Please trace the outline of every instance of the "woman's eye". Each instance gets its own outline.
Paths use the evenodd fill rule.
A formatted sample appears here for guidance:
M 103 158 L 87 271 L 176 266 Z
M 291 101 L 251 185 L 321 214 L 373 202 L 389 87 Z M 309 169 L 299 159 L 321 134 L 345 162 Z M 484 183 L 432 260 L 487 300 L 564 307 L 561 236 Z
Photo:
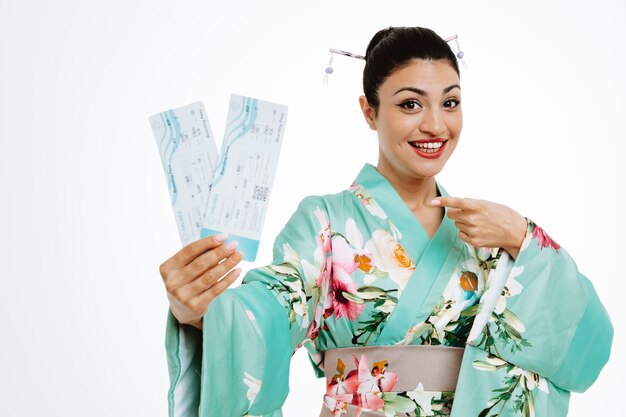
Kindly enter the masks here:
M 455 99 L 450 99 L 445 102 L 444 105 L 444 107 L 446 103 L 454 103 L 454 105 L 452 106 L 445 106 L 448 107 L 453 107 L 451 108 L 457 107 L 460 103 L 460 101 Z
M 416 101 L 407 101 L 405 102 L 400 104 L 400 108 L 401 107 L 406 110 L 414 110 L 418 108 L 419 107 L 419 103 Z

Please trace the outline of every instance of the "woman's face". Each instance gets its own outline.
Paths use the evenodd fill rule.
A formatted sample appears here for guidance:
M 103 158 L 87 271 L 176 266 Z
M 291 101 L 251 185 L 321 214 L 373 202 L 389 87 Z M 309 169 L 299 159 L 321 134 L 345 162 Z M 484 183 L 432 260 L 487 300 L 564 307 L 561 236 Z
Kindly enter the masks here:
M 421 179 L 434 176 L 439 173 L 456 147 L 462 127 L 461 94 L 459 77 L 450 64 L 443 60 L 431 61 L 415 59 L 408 64 L 393 72 L 381 85 L 378 90 L 379 106 L 377 111 L 370 107 L 364 95 L 359 98 L 364 115 L 371 128 L 377 131 L 379 139 L 379 154 L 378 169 L 383 175 L 402 180 Z

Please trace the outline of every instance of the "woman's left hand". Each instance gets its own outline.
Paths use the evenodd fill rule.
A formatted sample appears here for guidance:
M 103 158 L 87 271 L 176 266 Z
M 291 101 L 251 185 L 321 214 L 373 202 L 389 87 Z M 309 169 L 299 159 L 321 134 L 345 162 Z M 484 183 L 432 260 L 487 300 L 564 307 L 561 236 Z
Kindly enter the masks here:
M 459 230 L 459 238 L 475 247 L 503 248 L 515 259 L 519 252 L 527 227 L 526 219 L 514 210 L 504 205 L 484 200 L 453 197 L 438 197 L 430 202 L 437 206 L 448 207 L 447 216 L 454 221 L 456 226 Z

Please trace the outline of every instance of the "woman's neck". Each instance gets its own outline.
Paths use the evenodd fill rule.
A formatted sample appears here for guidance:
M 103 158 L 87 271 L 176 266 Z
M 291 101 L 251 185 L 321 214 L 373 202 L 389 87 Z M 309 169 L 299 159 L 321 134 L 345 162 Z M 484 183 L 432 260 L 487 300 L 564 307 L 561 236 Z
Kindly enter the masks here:
M 392 169 L 387 168 L 384 164 L 379 163 L 377 169 L 390 183 L 411 211 L 416 212 L 425 207 L 431 208 L 430 201 L 437 196 L 435 177 L 411 177 L 405 176 Z

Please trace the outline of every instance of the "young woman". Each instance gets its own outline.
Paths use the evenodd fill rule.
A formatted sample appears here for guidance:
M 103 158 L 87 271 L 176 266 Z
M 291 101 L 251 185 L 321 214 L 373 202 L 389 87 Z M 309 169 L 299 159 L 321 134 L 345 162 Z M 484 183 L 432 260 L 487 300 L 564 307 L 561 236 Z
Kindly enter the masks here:
M 571 391 L 585 391 L 597 377 L 609 356 L 613 333 L 611 322 L 590 281 L 578 271 L 572 258 L 537 225 L 507 206 L 487 201 L 451 197 L 435 179 L 455 149 L 462 129 L 461 91 L 457 59 L 446 42 L 428 28 L 392 27 L 379 31 L 368 44 L 360 103 L 365 120 L 379 136 L 379 159 L 376 167 L 366 164 L 348 189 L 334 194 L 305 197 L 275 241 L 273 264 L 247 272 L 240 287 L 225 289 L 236 279 L 241 255 L 233 244 L 222 244 L 226 236 L 210 236 L 190 244 L 160 266 L 171 305 L 165 342 L 171 382 L 169 394 L 170 416 L 282 416 L 280 409 L 288 392 L 289 363 L 294 350 L 305 345 L 318 378 L 325 376 L 328 384 L 320 416 L 434 415 L 460 417 L 479 416 L 565 416 Z

